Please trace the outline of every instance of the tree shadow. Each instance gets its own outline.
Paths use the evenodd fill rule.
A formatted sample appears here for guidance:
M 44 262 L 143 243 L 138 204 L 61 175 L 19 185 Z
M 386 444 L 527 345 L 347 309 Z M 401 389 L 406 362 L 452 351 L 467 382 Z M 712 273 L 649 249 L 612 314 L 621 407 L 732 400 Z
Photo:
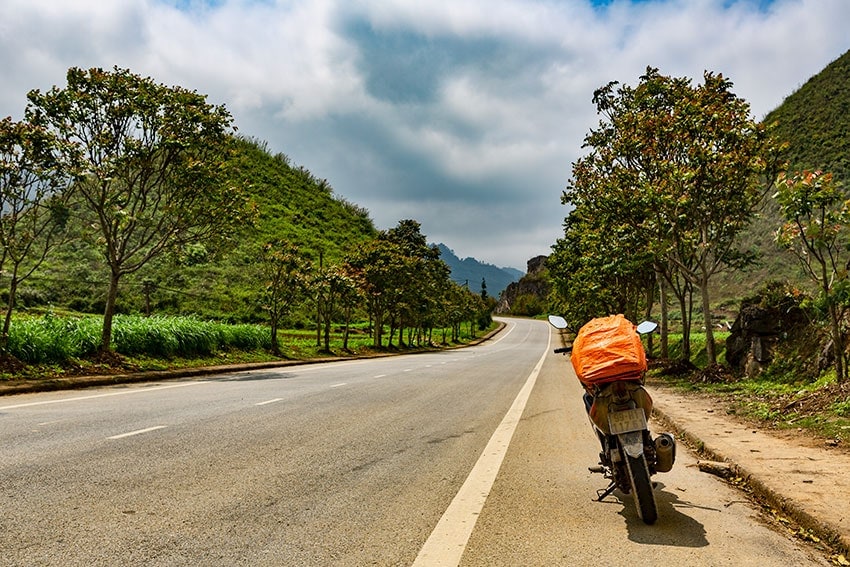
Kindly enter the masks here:
M 253 371 L 239 373 L 223 374 L 214 378 L 213 381 L 234 382 L 247 382 L 269 380 L 283 380 L 296 378 L 297 374 L 291 372 L 277 371 L 263 371 L 251 370 Z

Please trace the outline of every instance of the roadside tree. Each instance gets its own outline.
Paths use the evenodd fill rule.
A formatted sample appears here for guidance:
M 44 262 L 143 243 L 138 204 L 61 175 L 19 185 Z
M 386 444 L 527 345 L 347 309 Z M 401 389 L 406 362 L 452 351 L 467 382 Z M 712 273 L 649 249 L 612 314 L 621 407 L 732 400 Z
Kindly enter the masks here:
M 281 321 L 304 296 L 307 285 L 308 262 L 301 256 L 297 247 L 288 241 L 276 240 L 267 243 L 262 247 L 258 265 L 264 282 L 263 305 L 264 310 L 269 314 L 271 331 L 271 344 L 272 352 L 276 355 L 280 354 L 278 339 L 278 332 Z
M 647 68 L 637 87 L 621 86 L 615 81 L 595 91 L 593 100 L 604 120 L 584 139 L 590 153 L 576 162 L 573 169 L 573 182 L 564 195 L 564 203 L 589 204 L 592 214 L 628 227 L 630 235 L 626 248 L 638 243 L 653 259 L 654 270 L 677 294 L 683 316 L 689 311 L 691 288 L 699 289 L 705 322 L 708 363 L 716 362 L 711 320 L 709 284 L 713 276 L 724 270 L 741 268 L 753 260 L 751 255 L 737 249 L 737 237 L 748 224 L 778 169 L 777 153 L 765 129 L 750 117 L 748 104 L 731 92 L 732 83 L 721 75 L 705 72 L 703 84 L 694 86 L 689 79 L 664 77 L 655 68 Z M 692 321 L 682 321 L 687 335 Z
M 224 107 L 207 104 L 205 96 L 179 87 L 168 87 L 119 68 L 112 70 L 70 68 L 67 74 L 67 87 L 54 87 L 45 94 L 35 89 L 28 94 L 27 115 L 30 121 L 51 131 L 61 142 L 65 161 L 74 164 L 77 181 L 75 188 L 96 232 L 90 236 L 102 249 L 110 272 L 101 339 L 101 351 L 110 350 L 113 317 L 121 278 L 140 269 L 152 259 L 191 243 L 202 242 L 208 245 L 227 238 L 235 226 L 243 226 L 252 212 L 240 189 L 229 185 L 225 177 L 231 131 L 231 116 Z
M 319 327 L 323 332 L 323 347 L 326 352 L 330 352 L 330 333 L 333 322 L 342 319 L 344 326 L 343 349 L 347 349 L 349 329 L 352 313 L 358 298 L 356 285 L 353 279 L 346 274 L 341 266 L 332 266 L 315 273 L 310 283 L 317 306 L 316 312 L 319 318 Z
M 69 216 L 68 204 L 70 180 L 59 163 L 56 139 L 44 129 L 27 122 L 14 122 L 10 117 L 0 121 L 0 247 L 0 270 L 9 276 L 7 306 L 0 341 L 0 351 L 7 348 L 12 314 L 15 307 L 18 286 L 40 266 L 50 251 L 65 239 L 64 229 Z
M 848 195 L 830 173 L 804 171 L 788 177 L 784 173 L 779 176 L 775 197 L 780 206 L 780 211 L 786 221 L 776 234 L 777 242 L 796 256 L 810 279 L 819 289 L 819 305 L 825 312 L 830 326 L 836 375 L 838 382 L 847 379 L 847 360 L 845 334 L 846 317 L 850 308 L 850 276 L 847 271 L 850 264 L 850 251 L 847 244 L 850 240 L 850 201 Z

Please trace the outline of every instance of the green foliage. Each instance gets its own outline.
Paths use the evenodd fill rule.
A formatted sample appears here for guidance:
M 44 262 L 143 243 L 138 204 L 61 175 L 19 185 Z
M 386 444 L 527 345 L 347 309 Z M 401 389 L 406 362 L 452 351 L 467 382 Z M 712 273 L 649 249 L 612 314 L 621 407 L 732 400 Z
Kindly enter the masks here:
M 271 155 L 264 144 L 231 135 L 231 117 L 224 107 L 206 104 L 205 97 L 178 87 L 166 87 L 122 69 L 69 69 L 66 88 L 30 92 L 26 118 L 59 139 L 61 163 L 75 174 L 71 206 L 51 216 L 66 225 L 70 239 L 33 276 L 28 298 L 51 305 L 103 312 L 100 351 L 113 347 L 122 354 L 166 357 L 207 355 L 235 342 L 254 349 L 256 339 L 228 328 L 211 327 L 199 321 L 207 318 L 231 322 L 271 321 L 271 340 L 262 343 L 277 348 L 276 334 L 288 315 L 299 328 L 324 326 L 325 350 L 330 350 L 333 323 L 344 320 L 342 346 L 346 350 L 353 316 L 369 312 L 376 346 L 382 348 L 382 333 L 388 332 L 390 347 L 397 331 L 399 343 L 431 343 L 433 329 L 451 329 L 452 341 L 462 340 L 461 323 L 469 323 L 468 335 L 489 326 L 492 303 L 452 283 L 436 248 L 429 247 L 417 221 L 404 219 L 394 228 L 378 234 L 364 209 L 334 195 L 331 186 L 282 154 Z M 46 318 L 16 321 L 14 352 L 28 362 L 63 360 L 92 353 L 91 317 Z M 156 314 L 140 319 L 135 313 Z
M 777 151 L 763 126 L 751 119 L 748 104 L 731 92 L 732 83 L 721 75 L 706 71 L 702 85 L 692 85 L 690 79 L 666 77 L 650 66 L 635 88 L 612 82 L 594 92 L 593 101 L 603 119 L 584 139 L 588 153 L 573 164 L 572 180 L 561 200 L 575 208 L 565 223 L 565 236 L 555 245 L 555 262 L 549 262 L 561 301 L 577 318 L 619 311 L 633 319 L 652 305 L 657 278 L 663 278 L 679 300 L 686 334 L 690 329 L 689 314 L 693 289 L 699 289 L 703 314 L 710 314 L 710 280 L 721 271 L 743 267 L 752 261 L 752 255 L 738 248 L 736 240 L 740 232 L 748 225 L 767 183 L 772 182 L 778 164 Z M 712 364 L 716 358 L 710 317 L 705 328 L 709 338 L 706 355 Z M 688 356 L 686 335 L 684 357 Z
M 691 362 L 699 368 L 704 368 L 710 363 L 707 355 L 706 334 L 702 332 L 695 332 L 690 334 Z M 670 333 L 668 336 L 670 353 L 670 357 L 674 359 L 678 359 L 682 358 L 683 348 L 683 333 Z M 714 336 L 716 356 L 721 363 L 724 359 L 726 338 L 729 336 L 729 332 L 714 332 Z
M 232 348 L 246 351 L 270 348 L 270 340 L 267 328 L 255 325 L 228 325 L 214 322 L 202 321 L 192 317 L 158 317 L 122 316 L 115 317 L 114 336 L 115 351 L 125 355 L 144 355 L 158 357 L 187 357 L 212 354 L 222 349 Z M 31 364 L 62 363 L 72 359 L 90 356 L 97 352 L 100 342 L 100 329 L 103 319 L 97 316 L 61 317 L 49 313 L 39 318 L 23 318 L 15 321 L 9 339 L 9 353 L 20 360 Z
M 846 377 L 846 363 L 845 342 L 846 326 L 844 319 L 850 307 L 850 279 L 847 266 L 849 261 L 847 243 L 850 238 L 850 203 L 845 192 L 829 173 L 804 171 L 791 177 L 780 176 L 776 197 L 782 215 L 786 221 L 777 233 L 777 241 L 797 257 L 812 282 L 817 286 L 818 294 L 815 307 L 825 314 L 834 346 L 834 355 L 836 371 L 839 381 Z
M 12 313 L 17 301 L 18 286 L 43 262 L 46 256 L 62 239 L 69 216 L 68 202 L 70 193 L 65 186 L 71 182 L 67 172 L 57 158 L 60 147 L 59 141 L 44 128 L 28 122 L 13 122 L 10 117 L 0 121 L 0 249 L 0 272 L 10 273 L 9 284 L 4 291 L 7 306 L 0 336 L 0 350 L 6 347 Z
M 155 257 L 162 256 L 171 249 L 199 242 L 213 242 L 227 237 L 233 227 L 242 225 L 250 220 L 251 209 L 242 194 L 241 187 L 225 183 L 226 150 L 232 118 L 224 107 L 207 104 L 204 96 L 179 87 L 167 87 L 117 67 L 113 70 L 69 68 L 66 88 L 54 87 L 44 94 L 35 89 L 28 94 L 27 119 L 53 133 L 60 142 L 61 160 L 74 174 L 73 192 L 79 195 L 79 214 L 96 228 L 85 235 L 100 250 L 109 268 L 110 276 L 103 286 L 108 288 L 105 300 L 101 348 L 109 351 L 119 281 L 122 276 L 137 272 Z
M 270 240 L 285 239 L 297 245 L 302 254 L 318 265 L 320 255 L 327 264 L 337 262 L 350 250 L 377 234 L 367 212 L 333 195 L 332 191 L 303 168 L 293 167 L 285 157 L 271 155 L 262 143 L 232 137 L 226 183 L 243 186 L 247 198 L 256 205 L 259 215 L 255 226 L 243 226 L 226 242 L 191 243 L 171 250 L 169 255 L 153 259 L 136 273 L 127 275 L 122 282 L 116 305 L 117 313 L 145 313 L 146 281 L 152 312 L 163 314 L 193 314 L 205 319 L 250 323 L 267 320 L 259 298 L 264 288 L 255 267 L 257 249 Z M 81 216 L 71 216 L 68 229 L 74 239 L 58 248 L 32 277 L 30 287 L 32 299 L 43 298 L 42 305 L 66 306 L 86 313 L 102 313 L 105 305 L 105 287 L 109 272 L 98 249 L 91 244 L 91 228 Z
M 844 400 L 846 401 L 836 402 L 831 406 L 831 410 L 838 416 L 850 418 L 850 400 Z
M 771 135 L 777 143 L 785 146 L 780 158 L 788 162 L 787 171 L 818 171 L 831 172 L 836 182 L 850 187 L 850 115 L 847 111 L 850 106 L 850 50 L 811 78 L 765 117 L 762 122 L 771 128 Z M 716 287 L 716 293 L 725 297 L 739 297 L 768 279 L 786 279 L 796 284 L 806 283 L 806 278 L 798 264 L 788 261 L 788 253 L 778 246 L 773 237 L 776 229 L 784 222 L 775 199 L 766 199 L 750 227 L 742 235 L 740 249 L 753 251 L 760 259 L 748 272 L 740 271 L 722 275 Z

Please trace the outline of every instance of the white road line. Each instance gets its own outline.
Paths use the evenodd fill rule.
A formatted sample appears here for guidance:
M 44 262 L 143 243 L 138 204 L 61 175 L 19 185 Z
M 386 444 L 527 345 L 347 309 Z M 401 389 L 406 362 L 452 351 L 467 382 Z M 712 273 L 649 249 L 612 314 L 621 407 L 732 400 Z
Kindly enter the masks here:
M 328 386 L 331 388 L 336 388 L 340 387 L 345 386 L 348 384 L 346 383 L 339 383 Z
M 198 385 L 207 383 L 209 381 L 194 381 L 179 384 L 133 389 L 87 396 L 42 401 L 18 404 L 0 407 L 0 411 L 5 410 L 45 405 L 65 403 L 101 398 L 124 395 L 145 393 L 153 391 L 190 386 Z
M 380 378 L 388 376 L 385 374 L 381 374 L 373 376 L 373 378 Z M 0 409 L 2 409 L 1 407 Z
M 420 551 L 412 567 L 433 567 L 437 566 L 456 567 L 459 563 L 474 527 L 495 480 L 515 430 L 518 424 L 550 347 L 551 337 L 550 333 L 546 349 L 500 424 L 497 428 L 471 472 Z
M 276 399 L 272 399 L 254 404 L 257 406 L 261 406 L 269 404 L 275 403 L 282 400 L 282 398 L 274 398 Z
M 168 427 L 166 426 L 155 426 L 139 430 L 117 435 L 109 437 L 106 439 L 114 440 L 142 434 L 161 429 Z

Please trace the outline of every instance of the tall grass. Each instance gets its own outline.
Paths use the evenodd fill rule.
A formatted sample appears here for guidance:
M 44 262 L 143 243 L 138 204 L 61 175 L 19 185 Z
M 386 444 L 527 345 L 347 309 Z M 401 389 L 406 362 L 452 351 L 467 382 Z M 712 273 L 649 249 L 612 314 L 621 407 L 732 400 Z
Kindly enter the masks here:
M 223 349 L 253 350 L 270 348 L 269 329 L 259 325 L 232 325 L 200 320 L 190 317 L 169 317 L 163 316 L 149 317 L 120 315 L 115 317 L 113 324 L 112 348 L 123 355 L 145 355 L 157 357 L 185 357 L 209 355 Z M 39 318 L 16 318 L 11 326 L 8 347 L 9 353 L 21 360 L 30 364 L 59 363 L 75 358 L 90 356 L 96 353 L 100 344 L 102 316 L 59 317 L 49 313 Z
M 127 356 L 162 358 L 202 358 L 228 351 L 254 352 L 271 349 L 270 331 L 267 326 L 246 324 L 228 324 L 202 320 L 192 316 L 159 316 L 117 315 L 113 321 L 112 350 Z M 40 317 L 15 316 L 11 325 L 8 347 L 8 353 L 28 364 L 61 364 L 71 360 L 91 357 L 97 353 L 101 339 L 102 317 L 91 315 L 59 315 L 50 312 Z M 297 330 L 289 329 L 281 332 L 279 338 L 281 351 L 287 358 L 304 359 L 327 355 L 321 345 L 317 345 L 315 331 L 307 329 Z M 372 337 L 363 329 L 354 329 L 349 337 L 348 350 L 342 351 L 342 335 L 337 328 L 331 335 L 331 348 L 333 352 L 372 351 Z M 462 325 L 461 342 L 469 342 L 468 325 Z M 442 332 L 435 329 L 433 340 L 439 342 Z

